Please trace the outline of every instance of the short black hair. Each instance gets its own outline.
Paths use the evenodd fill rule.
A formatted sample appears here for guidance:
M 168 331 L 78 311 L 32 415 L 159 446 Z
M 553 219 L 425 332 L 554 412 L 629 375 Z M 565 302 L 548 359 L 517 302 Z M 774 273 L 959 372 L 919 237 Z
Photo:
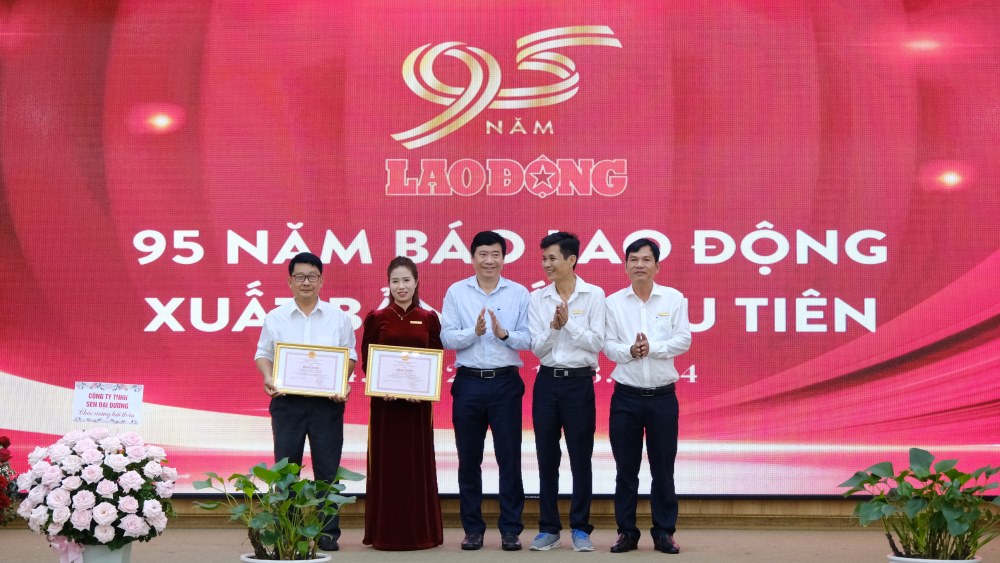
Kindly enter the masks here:
M 297 264 L 306 264 L 315 266 L 319 271 L 321 275 L 323 271 L 323 264 L 319 257 L 309 252 L 302 252 L 293 257 L 289 264 L 288 269 L 289 275 L 292 275 Z
M 490 246 L 496 244 L 500 245 L 502 256 L 506 257 L 506 240 L 500 235 L 493 231 L 483 231 L 476 234 L 473 239 L 470 246 L 470 253 L 474 255 L 478 247 L 483 246 Z
M 547 235 L 540 241 L 540 248 L 544 250 L 549 247 L 554 245 L 558 245 L 563 258 L 567 259 L 571 256 L 576 256 L 579 260 L 580 241 L 575 234 L 561 231 Z M 575 270 L 576 263 L 572 266 Z
M 625 250 L 626 260 L 630 254 L 638 252 L 643 247 L 649 247 L 654 257 L 654 262 L 658 263 L 660 252 L 659 246 L 652 240 L 648 238 L 641 238 L 634 241 L 627 246 Z

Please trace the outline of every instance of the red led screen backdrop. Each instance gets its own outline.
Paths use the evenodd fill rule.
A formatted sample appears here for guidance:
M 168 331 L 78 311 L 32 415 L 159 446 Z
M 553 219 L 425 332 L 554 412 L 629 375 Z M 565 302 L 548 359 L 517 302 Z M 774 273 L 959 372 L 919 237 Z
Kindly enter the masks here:
M 68 431 L 74 381 L 144 384 L 141 434 L 168 450 L 186 489 L 205 471 L 240 471 L 271 455 L 267 399 L 252 360 L 264 313 L 289 297 L 286 261 L 307 249 L 328 262 L 323 295 L 351 315 L 355 324 L 386 299 L 385 265 L 399 253 L 419 263 L 422 298 L 438 311 L 449 284 L 472 273 L 466 248 L 475 231 L 497 228 L 510 242 L 504 275 L 533 289 L 545 281 L 537 242 L 551 230 L 573 230 L 583 242 L 577 273 L 611 293 L 626 285 L 622 247 L 648 235 L 662 243 L 660 283 L 678 288 L 688 297 L 694 334 L 691 351 L 678 358 L 681 411 L 677 482 L 681 494 L 831 494 L 857 467 L 885 459 L 901 460 L 915 444 L 972 465 L 996 462 L 1000 418 L 1000 194 L 1000 8 L 988 3 L 926 1 L 842 3 L 811 2 L 431 1 L 86 2 L 37 0 L 0 4 L 0 390 L 0 427 L 13 437 L 21 470 L 28 450 Z M 598 408 L 595 492 L 612 493 L 615 470 L 606 433 L 611 364 L 604 356 L 596 381 Z M 345 466 L 364 472 L 368 405 L 358 373 L 346 416 Z M 434 415 L 441 491 L 457 492 L 448 380 Z M 538 492 L 528 394 L 524 402 L 524 468 L 527 492 Z M 496 492 L 495 469 L 487 440 L 486 488 Z M 538 360 L 525 351 L 523 376 L 530 387 Z M 446 353 L 446 379 L 453 374 L 454 353 Z

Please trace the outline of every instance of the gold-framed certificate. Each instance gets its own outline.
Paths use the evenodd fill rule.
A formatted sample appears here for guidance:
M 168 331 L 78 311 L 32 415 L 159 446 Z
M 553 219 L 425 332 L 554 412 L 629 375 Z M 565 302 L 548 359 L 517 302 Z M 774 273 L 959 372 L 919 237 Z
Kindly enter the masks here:
M 280 393 L 289 394 L 330 397 L 335 396 L 343 397 L 347 388 L 349 357 L 349 348 L 282 343 L 278 342 L 275 348 L 275 358 L 273 364 L 273 374 L 274 386 Z
M 440 401 L 441 383 L 443 368 L 443 351 L 439 350 L 380 345 L 369 345 L 365 394 L 369 396 L 380 397 L 391 396 L 397 398 L 405 398 L 429 401 Z

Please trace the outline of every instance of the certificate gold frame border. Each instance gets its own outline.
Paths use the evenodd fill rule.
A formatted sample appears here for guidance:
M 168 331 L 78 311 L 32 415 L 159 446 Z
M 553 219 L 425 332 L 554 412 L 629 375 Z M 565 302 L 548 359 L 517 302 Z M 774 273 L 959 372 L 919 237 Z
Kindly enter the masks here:
M 444 351 L 440 350 L 421 348 L 373 344 L 369 346 L 367 365 L 370 372 L 375 364 L 374 357 L 376 352 L 406 352 L 431 355 L 436 356 L 438 360 L 437 368 L 437 382 L 434 396 L 397 393 L 388 393 L 371 390 L 371 374 L 366 372 L 365 381 L 365 395 L 372 397 L 384 397 L 391 396 L 395 398 L 412 399 L 435 402 L 440 401 L 444 363 Z
M 315 345 L 309 345 L 285 343 L 278 342 L 275 346 L 275 351 L 274 360 L 272 368 L 272 375 L 277 391 L 284 394 L 310 396 L 327 397 L 346 397 L 346 392 L 350 374 L 348 370 L 348 366 L 350 358 L 350 349 L 345 347 L 334 347 Z M 339 393 L 327 393 L 315 391 L 308 391 L 287 387 L 280 387 L 277 385 L 278 381 L 278 370 L 280 363 L 281 353 L 283 349 L 307 350 L 312 351 L 335 352 L 342 354 L 344 357 L 342 364 L 343 368 L 341 376 L 341 389 L 345 392 Z

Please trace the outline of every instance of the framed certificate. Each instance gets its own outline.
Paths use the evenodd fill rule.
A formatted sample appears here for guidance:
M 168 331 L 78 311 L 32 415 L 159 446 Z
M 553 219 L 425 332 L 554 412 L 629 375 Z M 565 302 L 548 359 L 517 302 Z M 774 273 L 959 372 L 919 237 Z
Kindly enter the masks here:
M 382 397 L 388 396 L 430 401 L 440 401 L 443 364 L 443 350 L 377 345 L 370 345 L 368 355 L 365 393 L 369 396 Z
M 273 371 L 274 386 L 279 392 L 289 394 L 331 397 L 332 396 L 344 396 L 348 380 L 349 348 L 280 343 L 276 344 Z

